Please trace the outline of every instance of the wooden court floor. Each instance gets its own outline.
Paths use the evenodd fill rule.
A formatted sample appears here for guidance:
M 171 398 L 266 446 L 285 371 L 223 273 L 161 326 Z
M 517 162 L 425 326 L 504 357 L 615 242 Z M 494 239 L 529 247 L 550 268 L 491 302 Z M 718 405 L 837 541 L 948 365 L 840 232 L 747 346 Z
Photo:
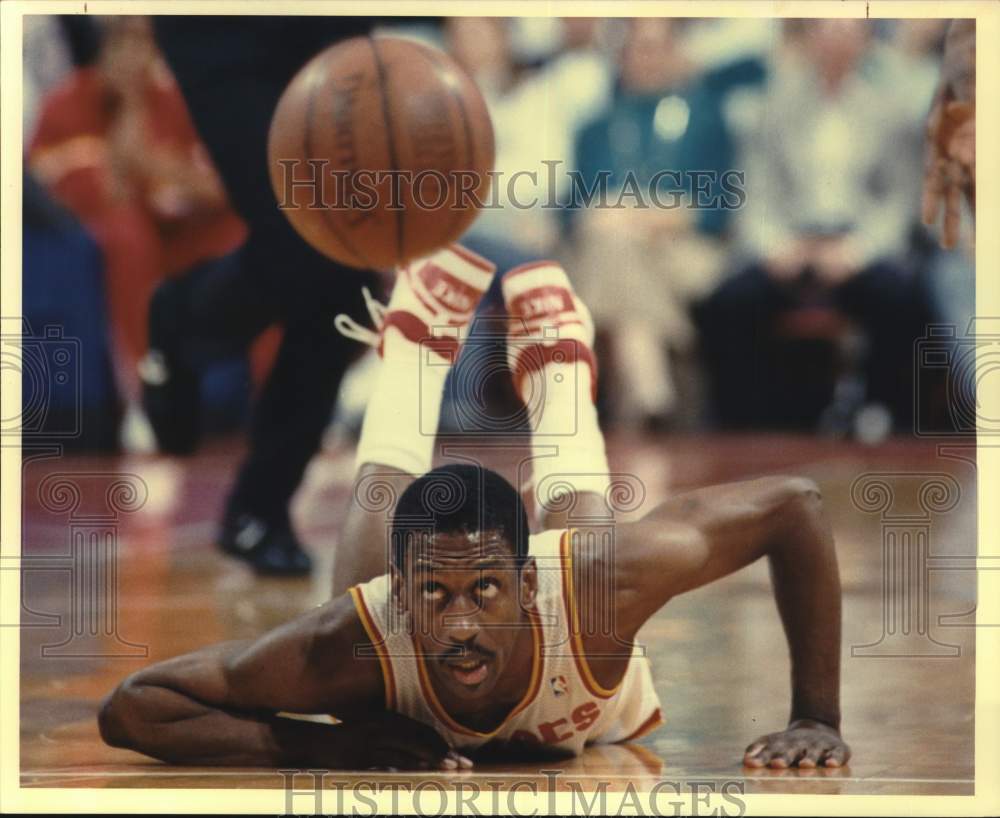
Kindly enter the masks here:
M 929 441 L 894 441 L 873 449 L 841 442 L 782 436 L 708 437 L 614 438 L 608 441 L 612 470 L 641 477 L 645 500 L 633 513 L 643 513 L 670 492 L 713 482 L 781 472 L 807 475 L 820 483 L 836 532 L 844 589 L 843 731 L 855 754 L 849 766 L 836 770 L 744 770 L 739 762 L 743 747 L 761 733 L 779 729 L 787 716 L 789 688 L 786 648 L 763 564 L 672 602 L 640 634 L 652 661 L 667 724 L 633 745 L 595 748 L 568 763 L 482 765 L 460 777 L 484 782 L 504 776 L 535 780 L 541 788 L 651 786 L 660 780 L 737 781 L 750 793 L 972 794 L 974 774 L 974 646 L 976 499 L 975 451 L 971 443 L 942 446 Z M 22 786 L 85 788 L 280 788 L 283 780 L 275 771 L 171 767 L 100 743 L 94 718 L 99 701 L 122 677 L 146 664 L 216 641 L 253 636 L 325 599 L 340 515 L 351 483 L 353 451 L 335 448 L 315 460 L 292 511 L 318 563 L 314 577 L 304 580 L 262 580 L 215 551 L 211 539 L 234 464 L 241 453 L 238 444 L 219 444 L 187 461 L 60 457 L 41 451 L 25 451 L 21 625 L 20 768 Z M 509 473 L 518 455 L 494 444 L 482 448 L 484 462 Z M 365 780 L 449 781 L 458 775 L 365 774 Z

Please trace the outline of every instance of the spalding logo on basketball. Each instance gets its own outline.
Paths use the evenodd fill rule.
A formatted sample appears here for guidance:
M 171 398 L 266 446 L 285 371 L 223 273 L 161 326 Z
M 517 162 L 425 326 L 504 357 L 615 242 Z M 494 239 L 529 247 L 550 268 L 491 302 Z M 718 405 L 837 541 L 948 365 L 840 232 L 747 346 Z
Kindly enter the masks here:
M 493 129 L 484 100 L 472 80 L 443 52 L 410 40 L 382 36 L 352 38 L 322 51 L 299 71 L 281 97 L 272 120 L 269 138 L 269 171 L 278 206 L 305 240 L 330 258 L 355 267 L 387 269 L 428 254 L 458 238 L 467 229 L 487 199 L 494 158 Z

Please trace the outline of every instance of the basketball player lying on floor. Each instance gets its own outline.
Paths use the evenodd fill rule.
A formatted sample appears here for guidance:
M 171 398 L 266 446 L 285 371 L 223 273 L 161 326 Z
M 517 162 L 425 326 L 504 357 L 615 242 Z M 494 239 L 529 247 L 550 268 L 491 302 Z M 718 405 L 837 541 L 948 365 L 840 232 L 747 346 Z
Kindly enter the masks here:
M 257 639 L 223 643 L 152 665 L 128 677 L 103 703 L 98 720 L 104 741 L 177 764 L 348 768 L 460 768 L 490 751 L 536 756 L 540 752 L 579 753 L 586 744 L 629 741 L 660 725 L 662 718 L 648 663 L 635 637 L 644 623 L 676 595 L 698 588 L 767 556 L 791 657 L 792 699 L 788 727 L 754 740 L 742 758 L 748 767 L 841 766 L 851 755 L 839 732 L 840 587 L 834 545 L 815 485 L 804 479 L 777 477 L 711 487 L 674 496 L 639 521 L 613 524 L 613 555 L 590 540 L 607 532 L 609 474 L 593 401 L 592 325 L 561 267 L 548 261 L 513 269 L 501 281 L 507 308 L 510 366 L 521 396 L 546 395 L 531 442 L 534 493 L 562 485 L 541 500 L 543 533 L 531 536 L 520 494 L 497 474 L 473 464 L 430 469 L 443 384 L 479 299 L 492 278 L 493 266 L 457 245 L 400 271 L 388 309 L 371 303 L 377 334 L 340 318 L 342 331 L 377 344 L 383 361 L 359 441 L 355 490 L 337 553 L 335 598 Z M 289 718 L 281 714 L 328 714 L 340 721 L 335 724 Z M 398 495 L 386 546 L 387 512 L 377 501 Z M 570 526 L 567 508 L 590 526 Z

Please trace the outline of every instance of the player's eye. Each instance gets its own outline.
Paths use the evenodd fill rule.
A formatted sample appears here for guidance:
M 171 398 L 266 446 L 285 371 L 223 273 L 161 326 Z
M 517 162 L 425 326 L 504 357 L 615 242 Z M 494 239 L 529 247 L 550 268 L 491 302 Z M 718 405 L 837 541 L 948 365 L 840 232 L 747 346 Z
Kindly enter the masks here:
M 495 578 L 487 577 L 482 579 L 477 583 L 477 587 L 480 598 L 485 599 L 490 599 L 496 597 L 500 589 L 500 584 Z
M 422 584 L 421 590 L 422 594 L 425 599 L 437 601 L 443 598 L 445 594 L 445 589 L 441 584 L 433 581 L 428 581 Z

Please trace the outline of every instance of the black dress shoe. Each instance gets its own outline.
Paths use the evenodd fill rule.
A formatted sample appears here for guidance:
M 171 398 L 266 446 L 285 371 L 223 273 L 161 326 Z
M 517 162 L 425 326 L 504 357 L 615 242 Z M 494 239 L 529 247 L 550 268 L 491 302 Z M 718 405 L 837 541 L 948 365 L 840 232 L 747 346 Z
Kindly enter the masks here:
M 224 552 L 249 563 L 258 574 L 274 576 L 305 576 L 311 572 L 312 560 L 302 547 L 288 523 L 272 523 L 247 513 L 236 512 L 226 516 L 219 539 L 219 545 Z
M 153 430 L 160 452 L 180 455 L 192 453 L 197 446 L 199 434 L 200 380 L 196 371 L 185 363 L 181 350 L 184 336 L 184 282 L 180 280 L 168 280 L 159 286 L 151 300 L 149 316 L 149 350 L 138 366 L 142 389 L 142 403 Z

